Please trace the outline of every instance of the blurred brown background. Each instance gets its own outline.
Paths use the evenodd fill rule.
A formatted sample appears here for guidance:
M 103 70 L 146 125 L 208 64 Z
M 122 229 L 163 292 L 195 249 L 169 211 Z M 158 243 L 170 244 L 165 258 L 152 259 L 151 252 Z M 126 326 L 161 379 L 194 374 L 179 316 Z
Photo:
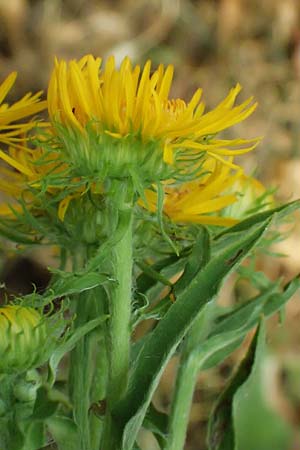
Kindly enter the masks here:
M 254 95 L 260 107 L 247 121 L 236 126 L 230 132 L 232 136 L 252 137 L 265 135 L 263 142 L 258 149 L 240 160 L 249 174 L 254 172 L 267 186 L 278 186 L 278 198 L 285 201 L 300 197 L 300 0 L 113 0 L 109 1 L 83 0 L 0 0 L 0 80 L 15 69 L 20 73 L 16 85 L 10 96 L 11 101 L 27 92 L 46 88 L 54 57 L 77 58 L 87 53 L 106 57 L 113 53 L 118 61 L 128 54 L 136 63 L 142 63 L 149 57 L 156 66 L 159 62 L 175 64 L 173 95 L 188 100 L 196 87 L 202 86 L 207 107 L 212 107 L 227 94 L 229 88 L 239 81 L 243 87 L 241 99 Z M 288 305 L 286 323 L 283 327 L 271 326 L 270 341 L 272 355 L 268 370 L 270 392 L 268 394 L 276 408 L 295 429 L 294 449 L 299 448 L 297 431 L 300 423 L 300 313 L 298 296 Z M 202 375 L 191 415 L 191 426 L 186 449 L 205 449 L 203 434 L 212 400 L 231 371 L 235 355 L 218 370 Z M 295 225 L 284 225 L 283 231 L 289 231 L 287 239 L 275 249 L 290 256 L 275 260 L 265 256 L 260 262 L 260 266 L 272 279 L 282 275 L 287 280 L 300 271 L 300 228 L 299 214 Z M 160 388 L 158 403 L 168 403 L 170 380 L 173 376 L 172 366 Z M 2 244 L 2 263 L 7 279 L 6 244 Z M 43 254 L 30 255 L 41 263 L 47 263 L 47 257 Z M 287 373 L 289 382 L 282 383 L 282 373 Z M 149 450 L 155 449 L 154 444 L 148 443 Z

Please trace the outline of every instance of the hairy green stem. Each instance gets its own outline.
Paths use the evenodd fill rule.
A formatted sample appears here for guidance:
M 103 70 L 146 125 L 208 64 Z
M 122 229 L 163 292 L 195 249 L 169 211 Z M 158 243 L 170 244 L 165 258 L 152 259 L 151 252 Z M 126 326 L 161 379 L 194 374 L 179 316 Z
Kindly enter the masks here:
M 101 450 L 117 450 L 117 432 L 114 428 L 114 426 L 110 412 L 126 391 L 128 381 L 130 354 L 131 326 L 130 328 L 131 314 L 132 282 L 132 269 L 133 265 L 132 246 L 132 216 L 131 212 L 132 206 L 130 196 L 126 190 L 123 190 L 123 199 L 121 188 L 117 191 L 118 194 L 114 200 L 115 206 L 118 211 L 118 225 L 115 232 L 120 236 L 111 250 L 112 281 L 109 291 L 109 316 L 108 345 L 109 375 L 107 397 L 107 411 L 104 428 Z M 126 218 L 125 222 L 123 219 L 124 215 Z
M 111 408 L 119 400 L 126 389 L 129 365 L 130 347 L 130 337 L 131 333 L 130 329 L 131 309 L 132 273 L 132 231 L 130 222 L 129 226 L 121 240 L 116 244 L 112 252 L 112 261 L 114 272 L 113 276 L 115 280 L 111 288 L 110 297 L 110 376 L 109 384 L 108 397 Z

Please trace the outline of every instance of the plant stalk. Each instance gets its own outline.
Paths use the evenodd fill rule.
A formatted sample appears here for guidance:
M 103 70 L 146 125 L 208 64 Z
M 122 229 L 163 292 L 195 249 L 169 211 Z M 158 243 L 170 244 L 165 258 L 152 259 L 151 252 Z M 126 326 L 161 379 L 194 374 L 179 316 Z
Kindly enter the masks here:
M 110 294 L 110 376 L 108 392 L 108 398 L 111 408 L 120 399 L 126 388 L 129 368 L 130 344 L 130 338 L 131 332 L 130 328 L 131 310 L 132 274 L 132 233 L 131 222 L 123 237 L 115 246 L 112 253 L 112 262 L 114 269 L 114 275 L 115 283 L 113 283 Z
M 121 192 L 121 187 L 117 192 L 115 207 L 118 211 L 118 225 L 115 233 L 120 233 L 119 238 L 111 250 L 112 281 L 109 291 L 109 318 L 107 347 L 107 351 L 109 363 L 109 374 L 107 396 L 107 411 L 105 419 L 101 450 L 117 450 L 118 446 L 117 441 L 116 430 L 111 416 L 111 412 L 115 405 L 122 397 L 126 390 L 128 382 L 130 355 L 131 325 L 132 271 L 133 266 L 132 243 L 132 213 L 131 215 L 132 204 L 130 196 L 126 190 L 123 191 L 123 199 Z M 121 218 L 124 211 L 128 219 L 124 224 Z M 122 226 L 122 232 L 120 232 L 120 226 Z
M 214 304 L 208 304 L 199 314 L 186 337 L 182 351 L 173 394 L 168 430 L 168 437 L 164 450 L 183 450 L 184 448 L 190 412 L 193 400 L 193 396 L 200 368 L 198 358 L 193 350 L 198 347 L 207 336 L 210 329 L 214 312 Z

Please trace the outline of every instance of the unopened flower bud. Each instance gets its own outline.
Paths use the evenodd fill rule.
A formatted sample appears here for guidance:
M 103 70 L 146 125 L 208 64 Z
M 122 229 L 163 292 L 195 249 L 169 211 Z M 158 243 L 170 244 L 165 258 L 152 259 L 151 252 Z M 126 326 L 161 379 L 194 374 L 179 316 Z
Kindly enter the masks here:
M 42 317 L 34 308 L 13 305 L 9 305 L 0 308 L 0 373 L 11 373 L 22 372 L 37 366 L 41 364 L 45 359 L 45 352 L 48 340 L 46 321 Z

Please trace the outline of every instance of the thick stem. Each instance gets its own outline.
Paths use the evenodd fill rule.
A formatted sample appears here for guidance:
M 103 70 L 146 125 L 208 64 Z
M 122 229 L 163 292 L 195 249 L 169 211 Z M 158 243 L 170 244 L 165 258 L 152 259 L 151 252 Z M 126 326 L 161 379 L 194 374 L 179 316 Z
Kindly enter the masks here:
M 132 275 L 132 239 L 131 220 L 129 225 L 122 238 L 115 246 L 112 252 L 112 263 L 114 272 L 113 276 L 115 280 L 111 288 L 110 295 L 110 376 L 108 391 L 108 399 L 111 408 L 120 399 L 126 388 L 129 368 L 130 344 L 130 337 L 131 333 L 130 329 L 131 309 Z
M 192 405 L 194 390 L 197 382 L 199 370 L 199 361 L 193 350 L 200 345 L 207 335 L 210 328 L 214 310 L 213 305 L 208 305 L 200 314 L 195 321 L 191 329 L 186 337 L 181 356 L 172 400 L 167 443 L 164 450 L 183 450 L 185 442 L 186 434 L 189 421 L 190 410 Z
M 112 211 L 111 222 L 113 223 L 116 217 L 113 211 L 117 211 L 118 220 L 115 232 L 118 237 L 111 250 L 112 281 L 109 291 L 109 316 L 108 345 L 109 375 L 107 397 L 107 411 L 105 419 L 101 450 L 117 450 L 118 446 L 117 442 L 119 437 L 111 416 L 111 411 L 117 402 L 121 399 L 127 388 L 129 369 L 131 329 L 130 323 L 131 319 L 132 279 L 133 256 L 132 255 L 132 199 L 127 189 L 120 185 L 115 187 L 117 195 L 112 198 Z

